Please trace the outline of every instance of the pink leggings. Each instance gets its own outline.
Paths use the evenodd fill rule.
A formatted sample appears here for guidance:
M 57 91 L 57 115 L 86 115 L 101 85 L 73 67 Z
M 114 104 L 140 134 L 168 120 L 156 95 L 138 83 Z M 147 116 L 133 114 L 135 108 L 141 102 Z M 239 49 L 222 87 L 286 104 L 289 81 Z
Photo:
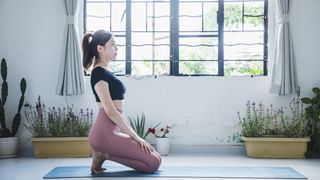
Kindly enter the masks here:
M 150 173 L 156 171 L 159 167 L 161 163 L 161 158 L 159 154 L 154 151 L 149 154 L 142 150 L 140 144 L 127 135 L 120 132 L 119 127 L 108 117 L 103 108 L 100 108 L 98 113 L 97 118 L 90 130 L 89 137 L 89 142 L 92 148 L 96 151 L 110 155 L 108 160 L 114 161 L 132 168 L 138 171 Z

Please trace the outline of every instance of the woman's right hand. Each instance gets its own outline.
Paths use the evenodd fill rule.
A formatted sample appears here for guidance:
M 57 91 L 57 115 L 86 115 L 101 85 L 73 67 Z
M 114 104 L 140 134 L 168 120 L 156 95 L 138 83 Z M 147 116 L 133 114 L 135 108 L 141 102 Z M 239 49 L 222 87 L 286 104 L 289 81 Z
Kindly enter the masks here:
M 150 144 L 140 137 L 136 137 L 134 138 L 140 145 L 142 150 L 148 153 L 149 154 L 154 151 L 156 150 L 150 145 Z

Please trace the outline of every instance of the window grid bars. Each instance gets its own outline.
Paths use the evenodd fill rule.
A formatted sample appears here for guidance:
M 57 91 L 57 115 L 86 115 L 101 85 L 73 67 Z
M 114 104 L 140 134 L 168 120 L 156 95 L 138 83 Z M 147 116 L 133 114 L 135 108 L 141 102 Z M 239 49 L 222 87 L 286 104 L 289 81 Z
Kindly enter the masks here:
M 170 6 L 171 19 L 170 23 L 170 41 L 172 45 L 170 52 L 170 62 L 172 66 L 170 66 L 170 73 L 173 75 L 179 75 L 179 59 L 179 38 L 196 37 L 218 37 L 218 45 L 208 45 L 204 44 L 194 45 L 181 44 L 180 46 L 198 47 L 203 46 L 218 46 L 218 60 L 180 60 L 183 61 L 218 61 L 218 75 L 223 77 L 224 73 L 224 65 L 223 61 L 264 61 L 264 75 L 268 75 L 267 68 L 267 63 L 268 51 L 267 43 L 268 35 L 267 30 L 268 24 L 267 20 L 268 6 L 268 0 L 264 0 L 264 11 L 264 15 L 249 15 L 244 13 L 244 0 L 240 0 L 228 1 L 229 2 L 238 2 L 242 1 L 242 31 L 223 31 L 223 21 L 224 19 L 220 16 L 224 17 L 224 0 L 220 0 L 216 1 L 179 1 L 185 3 L 201 3 L 201 31 L 196 32 L 194 31 L 179 31 L 177 27 L 175 27 L 179 21 L 179 13 L 173 14 L 178 12 L 179 2 L 175 1 L 171 1 Z M 131 51 L 131 46 L 142 46 L 146 45 L 153 46 L 171 46 L 166 44 L 147 44 L 135 45 L 131 44 L 131 33 L 134 32 L 153 33 L 157 32 L 160 33 L 169 31 L 155 31 L 153 27 L 153 31 L 148 31 L 148 18 L 153 18 L 153 20 L 156 18 L 169 17 L 167 16 L 148 16 L 148 3 L 168 3 L 168 1 L 157 1 L 149 2 L 145 1 L 133 2 L 136 3 L 146 3 L 146 31 L 131 31 L 131 22 L 127 20 L 130 19 L 131 11 L 131 0 L 127 0 L 125 1 L 110 1 L 106 2 L 94 1 L 90 1 L 90 3 L 108 3 L 110 10 L 108 18 L 110 18 L 110 29 L 112 32 L 112 7 L 112 3 L 122 3 L 126 2 L 126 8 L 125 12 L 126 16 L 126 31 L 113 31 L 117 33 L 126 32 L 126 35 L 115 35 L 121 37 L 126 37 L 126 45 L 118 45 L 121 46 L 126 46 L 126 74 L 131 74 Z M 234 44 L 223 44 L 223 32 L 262 32 L 258 30 L 244 30 L 244 17 L 264 17 L 264 43 L 258 43 L 246 44 L 242 43 Z M 263 60 L 244 60 L 240 59 L 234 60 L 224 60 L 223 56 L 224 46 L 235 46 L 237 45 L 264 45 Z M 217 16 L 218 27 L 218 31 L 204 31 L 204 3 L 208 2 L 219 2 Z M 180 35 L 176 36 L 176 34 L 182 33 L 184 32 L 203 33 L 218 32 L 218 35 L 203 35 L 199 34 L 193 35 Z M 86 0 L 84 0 L 84 33 L 87 29 L 87 17 L 93 17 L 91 16 L 86 16 L 87 12 L 87 5 Z M 133 61 L 162 61 L 162 60 L 132 60 Z M 246 2 L 258 2 L 263 0 L 246 0 Z M 174 13 L 172 10 L 176 10 Z M 175 34 L 171 33 L 175 31 Z M 163 60 L 164 62 L 169 60 Z

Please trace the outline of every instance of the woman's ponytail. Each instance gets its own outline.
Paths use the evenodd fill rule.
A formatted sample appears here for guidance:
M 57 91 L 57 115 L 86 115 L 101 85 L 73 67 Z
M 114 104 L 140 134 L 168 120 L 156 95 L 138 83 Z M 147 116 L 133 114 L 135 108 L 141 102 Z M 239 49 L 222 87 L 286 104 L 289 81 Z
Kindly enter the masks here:
M 92 34 L 90 33 L 86 33 L 83 39 L 82 45 L 83 55 L 83 66 L 87 71 L 90 68 L 93 62 L 93 54 L 94 53 L 90 52 L 90 38 L 92 38 Z
M 98 45 L 103 46 L 111 39 L 112 35 L 111 33 L 104 30 L 99 30 L 94 33 L 95 34 L 87 33 L 86 33 L 83 39 L 82 45 L 83 55 L 83 67 L 87 70 L 91 67 L 94 61 L 96 61 L 98 62 L 100 58 L 98 53 L 97 48 Z

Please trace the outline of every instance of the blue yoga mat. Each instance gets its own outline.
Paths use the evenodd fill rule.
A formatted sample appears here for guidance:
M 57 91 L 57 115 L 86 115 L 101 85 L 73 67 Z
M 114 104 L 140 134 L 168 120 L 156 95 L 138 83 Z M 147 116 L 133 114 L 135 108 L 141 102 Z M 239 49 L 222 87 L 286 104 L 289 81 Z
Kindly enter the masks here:
M 307 179 L 306 177 L 293 169 L 288 167 L 180 167 L 170 166 L 172 167 L 165 166 L 161 167 L 157 172 L 151 174 L 145 173 L 141 173 L 128 168 L 124 166 L 108 166 L 106 172 L 101 175 L 101 177 L 156 177 L 179 178 L 235 178 L 239 179 L 246 178 L 278 179 Z M 90 174 L 90 166 L 70 166 L 68 167 L 56 167 L 43 177 L 45 179 L 70 178 L 85 178 L 92 177 Z

